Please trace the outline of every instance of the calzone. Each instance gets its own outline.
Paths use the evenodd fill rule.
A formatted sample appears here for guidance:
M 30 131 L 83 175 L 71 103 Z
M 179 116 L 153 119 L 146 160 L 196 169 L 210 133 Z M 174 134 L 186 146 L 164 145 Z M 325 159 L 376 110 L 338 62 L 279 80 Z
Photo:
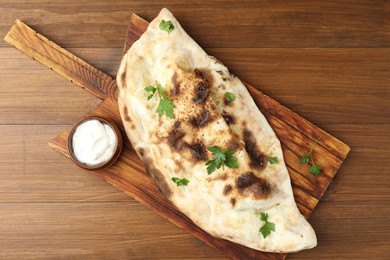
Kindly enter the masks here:
M 145 168 L 166 198 L 198 226 L 213 236 L 232 241 L 257 250 L 272 252 L 292 252 L 314 247 L 316 243 L 316 236 L 311 226 L 300 213 L 295 203 L 288 172 L 284 160 L 280 142 L 266 119 L 258 109 L 243 83 L 228 71 L 227 67 L 205 52 L 183 29 L 169 10 L 163 9 L 160 13 L 149 25 L 146 32 L 132 46 L 123 57 L 117 76 L 119 108 L 124 127 L 133 147 L 144 164 Z M 207 169 L 215 161 L 219 159 L 219 168 Z M 272 157 L 273 163 L 268 161 Z

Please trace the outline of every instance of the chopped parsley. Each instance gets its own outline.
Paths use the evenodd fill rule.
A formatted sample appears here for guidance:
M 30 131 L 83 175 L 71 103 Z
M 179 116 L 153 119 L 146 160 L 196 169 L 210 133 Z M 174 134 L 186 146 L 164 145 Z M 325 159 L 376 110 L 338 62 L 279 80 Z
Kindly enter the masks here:
M 169 21 L 161 20 L 160 24 L 159 25 L 160 30 L 163 30 L 168 32 L 169 33 L 174 30 L 175 27 L 174 26 L 172 22 L 168 20 Z
M 170 179 L 178 186 L 187 186 L 189 184 L 189 180 L 188 180 L 185 178 L 179 179 L 181 178 L 174 177 Z
M 149 100 L 153 97 L 157 89 L 157 91 L 159 95 L 160 101 L 156 111 L 159 116 L 163 115 L 164 114 L 168 117 L 172 119 L 175 119 L 173 111 L 174 106 L 172 102 L 165 94 L 161 85 L 161 84 L 156 81 L 156 87 L 150 85 L 144 88 L 145 91 L 150 92 L 150 93 L 147 99 Z
M 263 236 L 265 239 L 269 234 L 270 236 L 271 231 L 275 232 L 275 224 L 271 222 L 268 221 L 268 213 L 261 213 L 261 215 L 260 219 L 265 222 L 263 226 L 261 227 L 259 231 Z
M 233 156 L 232 156 L 235 152 L 234 150 L 230 148 L 224 151 L 220 148 L 217 146 L 213 146 L 208 148 L 208 150 L 212 152 L 214 158 L 213 160 L 209 160 L 206 164 L 207 168 L 207 171 L 209 175 L 222 166 L 226 165 L 229 168 L 238 168 L 238 164 L 237 159 Z
M 235 94 L 231 92 L 227 92 L 224 94 L 226 101 L 227 102 L 229 103 L 235 100 L 236 98 Z
M 278 158 L 279 157 L 272 156 L 270 157 L 268 157 L 268 162 L 271 164 L 275 164 L 279 163 Z

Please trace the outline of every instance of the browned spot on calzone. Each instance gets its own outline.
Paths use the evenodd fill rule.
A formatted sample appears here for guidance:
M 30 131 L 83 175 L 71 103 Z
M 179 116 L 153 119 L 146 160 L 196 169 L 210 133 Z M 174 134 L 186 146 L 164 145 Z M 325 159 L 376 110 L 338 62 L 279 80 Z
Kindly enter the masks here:
M 215 60 L 213 61 L 218 64 L 223 65 L 223 63 L 221 62 L 216 58 L 214 56 L 208 55 L 208 56 L 211 60 Z
M 227 175 L 225 174 L 221 174 L 223 175 L 218 175 L 220 176 L 216 177 L 213 179 L 211 180 L 216 181 L 217 180 L 226 181 L 227 177 Z
M 172 77 L 172 82 L 173 86 L 172 91 L 172 95 L 175 96 L 179 95 L 180 91 L 180 82 L 178 80 L 178 76 L 176 71 Z
M 222 71 L 217 71 L 217 72 L 221 77 L 223 81 L 229 80 L 228 79 Z M 223 88 L 224 89 L 225 89 L 224 85 Z
M 120 78 L 122 82 L 124 90 L 126 87 L 126 77 L 127 69 L 127 65 L 125 62 L 125 66 L 123 72 L 121 74 Z
M 213 81 L 213 77 L 210 70 L 203 68 L 198 68 L 194 70 L 195 76 L 203 80 L 205 87 L 210 88 L 212 85 Z
M 228 146 L 230 149 L 236 150 L 240 148 L 241 146 L 239 142 L 233 139 L 234 140 L 229 141 Z
M 207 159 L 207 153 L 205 145 L 201 142 L 199 142 L 189 145 L 188 146 L 189 150 L 190 149 L 195 160 L 199 161 L 203 161 Z
M 228 125 L 234 124 L 235 122 L 235 117 L 231 115 L 227 114 L 222 114 L 223 117 Z
M 206 125 L 210 120 L 210 112 L 207 110 L 205 109 L 204 108 L 199 116 L 200 117 L 190 117 L 189 121 L 193 126 L 198 127 L 202 127 Z
M 147 174 L 152 177 L 152 178 L 156 184 L 159 188 L 163 195 L 167 198 L 168 198 L 171 196 L 172 192 L 163 174 L 157 169 L 156 169 L 152 166 L 151 165 L 151 161 L 147 159 L 144 159 L 144 164 Z
M 172 147 L 177 150 L 182 150 L 184 143 L 182 139 L 185 135 L 185 133 L 181 130 L 180 126 L 181 122 L 180 121 L 176 121 L 174 124 L 172 129 L 168 136 L 168 144 Z
M 132 122 L 132 121 L 128 114 L 128 110 L 127 106 L 124 106 L 123 111 L 124 116 L 124 120 L 128 122 Z
M 256 144 L 256 140 L 252 132 L 246 129 L 244 129 L 243 134 L 243 140 L 245 144 L 245 149 L 247 152 L 250 158 L 252 167 L 258 167 L 263 168 L 265 167 L 267 162 L 267 158 L 264 154 L 260 152 Z
M 236 203 L 236 199 L 234 198 L 232 198 L 231 197 L 230 202 L 232 205 L 234 207 Z
M 236 187 L 240 193 L 252 194 L 256 199 L 262 199 L 266 198 L 270 195 L 271 191 L 271 188 L 268 182 L 265 180 L 256 176 L 255 176 L 253 172 L 250 172 L 243 174 L 238 178 L 236 180 Z
M 200 103 L 204 103 L 206 100 L 208 96 L 209 92 L 206 88 L 203 82 L 198 82 L 194 89 L 195 95 L 193 98 L 193 101 L 198 104 Z
M 223 196 L 224 194 L 225 196 L 229 194 L 232 190 L 233 187 L 230 185 L 226 185 L 224 188 L 223 192 Z
M 183 168 L 184 167 L 182 162 L 184 162 L 182 160 L 178 160 L 174 159 L 175 165 L 177 168 L 178 169 L 182 170 Z

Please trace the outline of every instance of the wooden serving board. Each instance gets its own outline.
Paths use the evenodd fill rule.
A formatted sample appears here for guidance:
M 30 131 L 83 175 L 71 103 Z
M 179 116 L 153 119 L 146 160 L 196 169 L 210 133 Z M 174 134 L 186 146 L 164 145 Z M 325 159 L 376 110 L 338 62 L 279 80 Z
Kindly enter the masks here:
M 180 212 L 165 199 L 151 179 L 145 172 L 143 165 L 132 148 L 126 136 L 120 117 L 117 102 L 117 89 L 115 80 L 36 32 L 22 22 L 17 20 L 4 39 L 24 53 L 55 71 L 102 100 L 100 104 L 85 116 L 99 116 L 111 119 L 118 125 L 122 132 L 124 143 L 123 151 L 118 161 L 112 167 L 96 173 L 108 182 L 175 224 L 211 246 L 224 252 L 233 259 L 284 259 L 287 254 L 266 253 L 257 251 L 225 240 L 212 237 L 192 223 L 193 222 Z M 245 84 L 260 110 L 266 117 L 282 143 L 284 155 L 291 179 L 296 202 L 303 215 L 308 218 L 324 193 L 350 150 L 348 146 L 329 134 L 317 127 L 248 84 Z M 124 52 L 138 39 L 147 28 L 148 22 L 132 13 L 125 43 Z M 313 152 L 315 159 L 322 167 L 321 174 L 317 177 L 308 172 L 308 166 L 299 164 L 299 157 L 308 152 L 313 143 L 318 137 L 322 137 Z M 49 145 L 64 155 L 69 157 L 67 150 L 67 139 L 70 128 L 51 141 Z

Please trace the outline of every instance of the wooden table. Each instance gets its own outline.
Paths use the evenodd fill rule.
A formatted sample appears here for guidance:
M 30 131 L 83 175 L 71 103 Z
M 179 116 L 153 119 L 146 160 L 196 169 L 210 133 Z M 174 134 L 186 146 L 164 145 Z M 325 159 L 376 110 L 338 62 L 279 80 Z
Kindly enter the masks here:
M 326 1 L 233 1 L 225 5 L 220 1 L 167 1 L 164 5 L 157 1 L 28 1 L 8 1 L 0 0 L 0 33 L 3 37 L 17 17 L 59 44 L 110 75 L 115 75 L 119 64 L 128 20 L 132 11 L 151 21 L 164 6 L 171 10 L 189 33 L 205 50 L 225 63 L 232 72 L 351 146 L 351 152 L 309 220 L 318 234 L 318 246 L 311 250 L 289 255 L 287 259 L 384 259 L 390 255 L 390 173 L 390 1 L 352 1 L 345 3 Z M 0 41 L 0 258 L 143 259 L 159 258 L 172 259 L 225 259 L 224 255 L 199 241 L 114 188 L 92 173 L 77 168 L 73 163 L 50 148 L 47 143 L 59 133 L 81 117 L 99 101 L 74 85 Z

